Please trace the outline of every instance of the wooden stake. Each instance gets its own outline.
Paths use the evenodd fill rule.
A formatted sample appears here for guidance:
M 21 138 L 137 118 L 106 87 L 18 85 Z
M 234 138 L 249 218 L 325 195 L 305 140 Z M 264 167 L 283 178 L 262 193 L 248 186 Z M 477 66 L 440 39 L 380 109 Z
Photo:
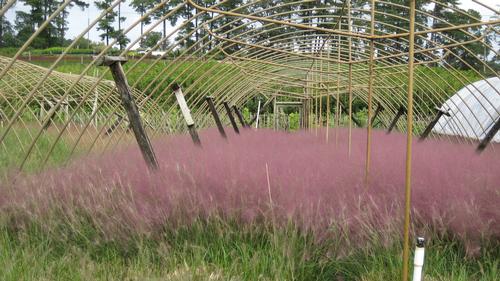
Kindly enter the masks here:
M 426 139 L 441 117 L 444 115 L 448 116 L 449 117 L 451 116 L 450 113 L 439 108 L 436 108 L 437 112 L 436 116 L 435 117 L 428 125 L 422 134 L 419 139 L 419 141 L 422 141 Z
M 382 105 L 379 103 L 378 102 L 377 107 L 373 116 L 371 119 L 371 123 L 373 127 L 374 122 L 378 116 L 379 114 L 383 109 Z
M 244 120 L 244 119 L 240 111 L 236 106 L 237 105 L 233 105 L 233 109 L 235 112 L 240 122 L 240 123 L 244 128 L 249 127 Z
M 223 104 L 226 110 L 228 116 L 230 120 L 232 126 L 235 132 L 235 133 L 240 134 L 240 132 L 236 123 L 233 115 L 231 111 L 231 109 L 227 102 L 224 102 Z
M 401 106 L 396 114 L 387 131 L 387 134 L 391 133 L 394 128 L 396 125 L 398 121 L 403 114 L 405 114 L 406 110 L 403 106 Z
M 206 99 L 207 103 L 212 114 L 216 123 L 218 129 L 221 136 L 226 139 L 227 137 L 221 121 L 219 116 L 217 112 L 213 101 L 213 97 L 211 97 L 207 96 Z
M 149 168 L 153 170 L 158 169 L 158 163 L 150 141 L 142 124 L 140 114 L 131 94 L 131 90 L 129 86 L 124 72 L 122 67 L 122 63 L 126 63 L 128 59 L 121 57 L 104 56 L 96 63 L 99 65 L 109 66 L 117 87 L 119 93 L 121 97 L 122 104 L 128 115 L 129 121 L 142 154 Z
M 500 129 L 500 117 L 486 135 L 477 148 L 476 152 L 480 153 L 484 150 L 494 137 L 496 134 Z
M 174 93 L 182 113 L 187 125 L 189 133 L 190 133 L 193 143 L 198 146 L 201 146 L 201 142 L 197 132 L 196 129 L 194 121 L 192 118 L 189 108 L 186 102 L 180 86 L 176 83 L 172 84 L 172 89 Z

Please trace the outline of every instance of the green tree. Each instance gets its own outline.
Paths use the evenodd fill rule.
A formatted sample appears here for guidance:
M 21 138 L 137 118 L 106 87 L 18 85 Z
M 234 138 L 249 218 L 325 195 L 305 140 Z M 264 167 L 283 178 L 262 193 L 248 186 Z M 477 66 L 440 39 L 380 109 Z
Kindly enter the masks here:
M 68 26 L 68 21 L 67 19 L 69 15 L 69 11 L 68 10 L 75 6 L 80 8 L 82 11 L 89 7 L 89 3 L 88 5 L 85 1 L 79 0 L 73 0 L 59 15 L 56 19 L 55 22 L 57 29 L 59 40 L 61 46 L 65 45 L 65 34 L 68 29 L 67 24 Z M 54 1 L 57 5 L 61 5 L 65 2 L 62 0 L 58 0 L 60 1 Z
M 125 3 L 125 0 L 122 0 L 118 5 L 118 12 L 117 16 L 118 24 L 118 28 L 114 34 L 113 33 L 113 38 L 115 38 L 119 44 L 120 50 L 124 49 L 124 48 L 130 41 L 125 35 L 122 28 L 121 24 L 127 19 L 121 15 L 121 7 L 122 3 Z
M 21 0 L 20 2 L 29 8 L 29 12 L 20 11 L 16 11 L 15 27 L 18 32 L 17 37 L 22 42 L 27 41 L 29 37 L 33 34 L 38 27 L 42 25 L 54 9 L 55 6 L 54 1 L 44 0 Z M 53 24 L 49 24 L 32 43 L 33 48 L 46 48 L 52 46 L 56 40 L 52 33 L 55 28 Z
M 140 44 L 141 48 L 152 48 L 161 40 L 163 35 L 162 34 L 161 32 L 157 32 L 153 31 L 153 32 L 148 33 L 144 39 Z
M 481 42 L 473 42 L 465 46 L 461 46 L 448 48 L 454 55 L 449 55 L 445 57 L 445 61 L 449 64 L 460 69 L 468 69 L 471 67 L 482 71 L 482 63 L 481 59 L 484 55 L 484 49 Z M 454 25 L 469 24 L 469 23 L 478 22 L 472 18 L 481 19 L 481 15 L 476 10 L 469 9 L 468 11 L 460 10 L 471 16 L 469 17 L 457 12 L 447 11 L 443 14 L 447 21 Z M 442 44 L 449 44 L 471 40 L 471 36 L 459 30 L 454 30 L 442 33 L 448 37 L 447 39 L 444 35 L 440 40 Z M 467 31 L 477 37 L 481 36 L 483 32 L 480 27 L 472 27 L 467 29 Z M 489 43 L 488 37 L 485 43 Z
M 115 29 L 113 24 L 115 20 L 118 15 L 118 13 L 113 10 L 108 12 L 99 20 L 97 30 L 103 32 L 98 36 L 109 46 L 109 40 L 113 38 L 116 33 L 116 29 Z M 113 0 L 102 0 L 100 1 L 95 1 L 94 3 L 97 8 L 104 11 L 111 7 Z
M 0 47 L 8 47 L 13 43 L 9 42 L 13 39 L 13 29 L 11 24 L 3 14 L 0 18 Z M 7 2 L 7 0 L 0 0 L 0 10 Z
M 166 3 L 161 4 L 162 0 L 152 0 L 152 7 L 155 7 L 156 5 L 160 5 L 162 6 L 158 8 L 153 16 L 154 18 L 158 20 L 162 18 L 165 14 L 169 12 L 171 7 L 175 6 L 170 3 L 174 1 L 169 1 Z M 167 23 L 168 19 L 163 19 L 162 22 L 163 27 L 162 38 L 164 42 L 161 47 L 165 51 L 167 47 L 168 46 L 166 38 L 167 34 Z
M 135 10 L 137 12 L 143 17 L 145 13 L 146 13 L 151 9 L 154 7 L 154 0 L 131 0 L 131 5 Z M 149 16 L 142 21 L 141 22 L 141 27 L 140 25 L 141 31 L 141 38 L 142 38 L 144 31 L 144 26 L 150 24 L 151 22 L 151 17 Z M 141 39 L 141 45 L 143 40 L 144 39 Z

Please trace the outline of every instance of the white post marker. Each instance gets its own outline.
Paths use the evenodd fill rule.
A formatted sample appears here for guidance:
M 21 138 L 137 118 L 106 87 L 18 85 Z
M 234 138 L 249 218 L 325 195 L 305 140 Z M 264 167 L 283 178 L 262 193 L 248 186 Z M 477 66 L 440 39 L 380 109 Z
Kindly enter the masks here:
M 421 281 L 422 279 L 422 273 L 424 262 L 425 251 L 424 247 L 425 239 L 422 237 L 418 237 L 415 251 L 414 260 L 414 264 L 413 281 Z
M 257 113 L 256 122 L 256 129 L 258 129 L 259 125 L 260 109 L 261 105 L 261 101 L 259 98 L 258 105 Z
M 177 83 L 172 84 L 172 89 L 175 95 L 183 116 L 185 120 L 188 127 L 189 132 L 192 138 L 194 143 L 199 146 L 201 145 L 201 142 L 195 128 L 194 120 L 192 118 L 190 110 L 187 104 L 181 88 Z

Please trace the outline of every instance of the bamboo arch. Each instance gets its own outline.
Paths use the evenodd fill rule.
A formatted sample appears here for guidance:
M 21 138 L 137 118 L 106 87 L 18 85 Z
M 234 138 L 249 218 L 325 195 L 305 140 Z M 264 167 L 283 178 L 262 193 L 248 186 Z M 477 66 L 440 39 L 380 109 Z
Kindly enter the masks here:
M 299 5 L 317 2 L 313 0 L 283 1 L 269 7 L 261 7 L 262 0 L 246 0 L 240 7 L 230 10 L 224 8 L 225 0 L 209 7 L 198 4 L 196 0 L 187 0 L 157 16 L 140 37 L 135 38 L 119 55 L 127 56 L 149 33 L 182 9 L 194 9 L 196 13 L 174 28 L 150 50 L 138 58 L 132 59 L 126 69 L 127 76 L 138 70 L 143 62 L 149 63 L 130 85 L 149 134 L 153 137 L 186 129 L 176 105 L 172 99 L 171 86 L 175 83 L 181 84 L 199 128 L 214 126 L 205 101 L 205 96 L 213 96 L 216 109 L 222 112 L 224 100 L 239 108 L 258 95 L 270 100 L 277 97 L 308 103 L 305 126 L 310 128 L 323 126 L 323 102 L 327 103 L 327 126 L 338 126 L 340 106 L 347 108 L 349 133 L 353 125 L 353 100 L 358 99 L 367 105 L 366 181 L 369 181 L 372 119 L 376 113 L 379 121 L 387 126 L 401 107 L 406 111 L 407 122 L 396 123 L 397 129 L 408 132 L 407 169 L 406 189 L 409 197 L 411 173 L 411 141 L 414 131 L 414 120 L 430 120 L 433 106 L 439 106 L 453 93 L 472 82 L 444 58 L 450 57 L 460 62 L 481 79 L 500 75 L 470 49 L 472 43 L 478 44 L 490 53 L 500 57 L 499 50 L 485 43 L 484 30 L 498 36 L 500 19 L 484 21 L 460 10 L 437 1 L 430 2 L 460 14 L 471 23 L 455 25 L 415 7 L 415 0 L 410 0 L 408 6 L 380 0 L 371 0 L 360 6 L 353 7 L 350 0 L 327 1 L 324 5 L 307 9 Z M 2 122 L 0 133 L 1 150 L 6 150 L 5 141 L 12 137 L 22 145 L 23 160 L 19 165 L 21 170 L 30 157 L 41 157 L 46 162 L 62 140 L 71 147 L 71 154 L 81 151 L 87 153 L 111 148 L 128 141 L 125 113 L 121 107 L 119 97 L 106 69 L 96 70 L 96 62 L 118 44 L 115 39 L 99 53 L 77 74 L 62 74 L 55 70 L 82 37 L 109 12 L 117 8 L 121 0 L 114 1 L 108 9 L 95 17 L 55 61 L 49 68 L 42 68 L 20 61 L 22 55 L 37 37 L 71 2 L 66 0 L 36 31 L 12 58 L 0 57 L 0 111 Z M 147 18 L 164 10 L 168 0 L 162 0 L 122 31 L 127 36 Z M 162 47 L 166 41 L 174 41 L 161 57 L 151 58 L 152 52 Z M 440 22 L 441 27 L 435 29 L 430 22 L 417 23 L 415 17 L 424 16 Z M 51 135 L 48 152 L 43 152 L 38 148 L 44 135 Z M 462 58 L 463 53 L 473 58 L 485 71 L 479 71 Z M 380 19 L 385 16 L 403 22 L 405 26 L 395 26 Z M 201 33 L 199 40 L 187 47 L 182 47 L 182 42 Z M 334 122 L 330 123 L 330 99 L 336 99 Z M 471 1 L 498 16 L 500 12 L 475 0 Z M 446 33 L 459 31 L 465 40 L 457 41 Z M 2 16 L 10 9 L 15 1 L 8 1 L 0 11 Z M 469 124 L 454 124 L 458 133 L 464 130 Z M 210 15 L 203 25 L 194 24 L 204 15 Z M 178 32 L 188 25 L 196 26 L 185 34 Z M 23 142 L 19 134 L 28 131 L 28 143 Z M 447 70 L 446 76 L 436 71 L 435 64 Z M 223 19 L 223 24 L 216 28 L 211 28 L 211 23 Z M 408 237 L 405 237 L 405 259 L 408 259 Z M 444 43 L 433 39 L 436 33 L 444 39 Z M 433 135 L 434 138 L 451 139 L 448 135 Z M 404 11 L 408 16 L 402 16 L 389 11 Z M 147 76 L 152 77 L 146 85 L 141 85 Z M 377 4 L 392 9 L 377 10 Z M 173 50 L 179 53 L 176 57 L 168 57 Z M 480 34 L 470 28 L 483 28 Z M 339 99 L 346 99 L 348 104 L 340 104 Z M 432 100 L 431 105 L 422 100 Z

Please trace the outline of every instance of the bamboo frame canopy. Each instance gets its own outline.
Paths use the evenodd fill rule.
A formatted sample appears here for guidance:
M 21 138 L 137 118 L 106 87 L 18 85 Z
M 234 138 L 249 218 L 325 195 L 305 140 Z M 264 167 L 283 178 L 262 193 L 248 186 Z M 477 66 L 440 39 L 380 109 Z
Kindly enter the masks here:
M 434 108 L 439 107 L 461 88 L 470 84 L 466 89 L 487 113 L 491 123 L 500 110 L 488 104 L 485 95 L 500 96 L 498 86 L 491 85 L 487 94 L 473 82 L 499 76 L 498 71 L 490 60 L 500 56 L 498 45 L 490 43 L 491 38 L 498 40 L 500 28 L 499 11 L 477 0 L 470 0 L 471 5 L 488 10 L 494 17 L 482 19 L 457 7 L 435 0 L 428 0 L 428 6 L 415 6 L 414 41 L 410 40 L 411 5 L 391 0 L 354 1 L 346 0 L 318 1 L 309 0 L 285 1 L 243 0 L 234 5 L 228 0 L 208 4 L 197 0 L 173 1 L 158 1 L 128 26 L 123 26 L 122 35 L 129 36 L 130 43 L 121 49 L 117 39 L 113 39 L 97 53 L 84 59 L 78 73 L 66 74 L 55 71 L 74 49 L 78 48 L 78 42 L 110 12 L 118 9 L 120 1 L 113 1 L 106 10 L 92 16 L 87 26 L 83 25 L 77 36 L 61 54 L 52 57 L 52 63 L 46 69 L 25 61 L 31 45 L 72 1 L 65 0 L 33 33 L 12 57 L 0 57 L 0 150 L 7 150 L 6 141 L 21 143 L 22 163 L 17 163 L 21 168 L 33 158 L 42 158 L 46 163 L 62 141 L 71 148 L 72 154 L 93 152 L 111 148 L 131 140 L 127 119 L 108 69 L 97 65 L 110 53 L 129 59 L 124 68 L 146 129 L 152 139 L 162 134 L 187 130 L 170 87 L 175 83 L 180 84 L 198 128 L 216 126 L 204 97 L 212 95 L 215 108 L 220 113 L 224 112 L 224 102 L 242 109 L 249 100 L 267 98 L 267 103 L 275 98 L 307 104 L 305 127 L 321 126 L 323 117 L 312 119 L 320 114 L 325 115 L 326 99 L 330 110 L 330 97 L 337 120 L 341 106 L 352 118 L 354 101 L 368 106 L 368 128 L 378 124 L 388 126 L 401 107 L 408 109 L 408 88 L 411 83 L 414 99 L 412 117 L 416 130 L 428 123 L 435 113 Z M 143 53 L 132 53 L 148 35 L 160 30 L 164 22 L 173 21 L 183 14 L 179 23 L 166 31 L 154 47 Z M 453 127 L 457 134 L 466 130 L 470 123 L 481 123 L 482 112 L 460 120 Z M 462 20 L 452 24 L 440 13 L 433 13 L 429 5 L 459 14 Z M 480 127 L 462 142 L 472 142 L 487 133 L 488 127 Z M 408 68 L 411 47 L 414 67 L 413 79 L 409 80 Z M 14 8 L 12 0 L 0 8 L 0 16 Z M 399 131 L 407 131 L 409 125 L 398 121 L 395 125 Z M 450 139 L 450 135 L 430 134 L 434 138 Z M 39 148 L 48 141 L 50 148 L 48 152 Z M 142 35 L 131 37 L 136 29 L 143 30 Z M 223 124 L 230 124 L 225 114 L 221 114 Z M 374 105 L 379 105 L 372 123 Z M 478 47 L 487 55 L 477 54 Z M 370 140 L 366 150 L 369 157 Z M 354 126 L 349 118 L 348 127 Z M 339 124 L 338 120 L 327 124 Z

